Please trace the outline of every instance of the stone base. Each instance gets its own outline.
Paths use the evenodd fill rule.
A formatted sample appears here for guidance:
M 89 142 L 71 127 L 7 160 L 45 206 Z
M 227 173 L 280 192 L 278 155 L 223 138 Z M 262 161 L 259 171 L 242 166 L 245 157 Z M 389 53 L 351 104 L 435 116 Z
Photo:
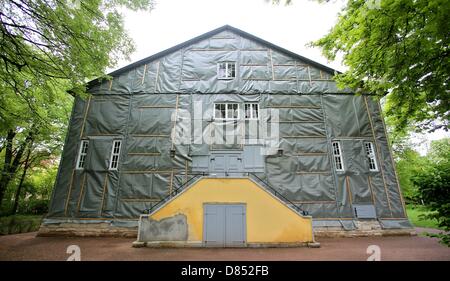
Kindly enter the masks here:
M 55 223 L 53 224 L 42 224 L 38 232 L 37 236 L 55 236 L 78 237 L 120 237 L 137 238 L 138 227 L 123 227 L 113 226 L 109 223 Z M 341 227 L 332 226 L 328 227 L 314 227 L 314 238 L 349 237 L 390 236 L 413 236 L 417 235 L 416 231 L 412 228 L 394 229 L 382 229 L 377 221 L 358 221 L 356 230 L 345 230 Z M 261 245 L 255 244 L 250 244 L 246 247 L 297 247 L 302 245 L 289 245 L 289 243 L 276 243 L 270 244 L 266 243 Z M 160 245 L 172 244 L 176 245 L 181 243 L 173 242 L 159 241 Z M 307 245 L 311 247 L 307 242 L 303 246 Z
M 91 223 L 87 224 L 77 223 L 60 223 L 58 224 L 42 224 L 38 232 L 37 236 L 45 237 L 54 236 L 79 237 L 126 237 L 133 238 L 137 237 L 137 227 L 121 227 L 113 226 L 109 223 Z
M 357 229 L 353 230 L 345 230 L 341 227 L 332 226 L 328 227 L 314 227 L 314 236 L 317 238 L 349 237 L 368 237 L 373 236 L 377 237 L 384 236 L 413 236 L 417 235 L 416 231 L 412 228 L 392 229 L 382 229 L 378 221 L 374 220 L 369 220 L 367 221 L 356 221 L 356 225 Z
M 132 244 L 133 247 L 138 248 L 144 247 L 157 248 L 199 248 L 203 246 L 201 242 L 197 242 L 177 241 L 156 241 L 146 242 L 134 241 Z
M 392 236 L 415 236 L 418 234 L 412 229 L 406 229 L 384 230 L 380 230 L 364 231 L 354 230 L 350 231 L 342 230 L 333 231 L 319 229 L 314 231 L 315 238 L 327 238 L 350 237 L 369 237 Z
M 197 248 L 204 247 L 202 242 L 178 241 L 154 241 L 148 242 L 134 241 L 132 244 L 133 247 L 138 248 L 144 247 L 157 248 Z M 232 248 L 280 248 L 297 247 L 301 247 L 320 248 L 320 243 L 316 242 L 300 242 L 296 243 L 248 243 L 242 246 L 236 246 Z M 219 246 L 218 248 L 223 248 Z

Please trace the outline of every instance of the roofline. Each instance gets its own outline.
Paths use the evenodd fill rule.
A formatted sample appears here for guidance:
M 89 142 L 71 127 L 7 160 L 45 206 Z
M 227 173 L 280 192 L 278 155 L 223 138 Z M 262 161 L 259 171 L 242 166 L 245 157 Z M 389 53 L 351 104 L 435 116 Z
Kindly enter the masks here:
M 334 69 L 297 54 L 274 44 L 251 34 L 237 28 L 233 27 L 229 25 L 225 25 L 215 29 L 198 36 L 167 49 L 150 56 L 127 65 L 121 68 L 111 72 L 106 75 L 112 76 L 116 76 L 141 65 L 155 60 L 177 51 L 185 47 L 203 40 L 216 34 L 226 30 L 229 30 L 238 34 L 245 38 L 253 40 L 258 42 L 280 52 L 306 62 L 312 65 L 333 75 L 336 73 L 342 73 L 339 71 Z M 88 88 L 94 86 L 103 78 L 99 77 L 88 82 L 87 85 Z

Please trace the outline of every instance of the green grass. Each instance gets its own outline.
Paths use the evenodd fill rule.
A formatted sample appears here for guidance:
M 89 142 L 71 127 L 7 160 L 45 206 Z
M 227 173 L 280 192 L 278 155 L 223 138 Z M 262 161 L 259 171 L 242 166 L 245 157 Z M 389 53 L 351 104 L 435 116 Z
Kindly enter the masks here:
M 19 233 L 38 231 L 39 227 L 42 220 L 42 215 L 15 215 L 11 216 L 0 217 L 0 235 L 14 234 Z
M 426 209 L 426 207 L 419 205 L 407 205 L 406 208 L 409 220 L 414 226 L 419 227 L 432 228 L 439 229 L 437 220 L 433 219 L 425 219 L 420 217 L 420 215 L 432 213 L 430 211 Z

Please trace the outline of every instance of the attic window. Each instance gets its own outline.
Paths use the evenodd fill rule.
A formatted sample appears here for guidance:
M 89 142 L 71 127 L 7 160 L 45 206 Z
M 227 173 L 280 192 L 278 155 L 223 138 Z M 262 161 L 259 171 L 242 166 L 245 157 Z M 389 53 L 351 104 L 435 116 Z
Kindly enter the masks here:
M 118 168 L 120 152 L 121 144 L 121 140 L 114 140 L 113 142 L 111 154 L 111 158 L 110 163 L 109 170 L 117 170 Z
M 80 146 L 77 163 L 76 168 L 77 169 L 84 169 L 84 166 L 86 158 L 89 142 L 88 140 L 82 140 Z
M 218 79 L 232 79 L 235 77 L 236 73 L 236 63 L 234 62 L 220 62 L 219 64 L 218 62 L 217 73 Z
M 341 149 L 340 142 L 336 141 L 334 142 L 332 142 L 332 149 L 335 166 L 336 171 L 344 171 L 344 167 Z
M 368 158 L 369 168 L 370 171 L 378 171 L 378 169 L 375 156 L 373 144 L 372 142 L 365 142 L 364 144 L 365 146 L 366 154 Z

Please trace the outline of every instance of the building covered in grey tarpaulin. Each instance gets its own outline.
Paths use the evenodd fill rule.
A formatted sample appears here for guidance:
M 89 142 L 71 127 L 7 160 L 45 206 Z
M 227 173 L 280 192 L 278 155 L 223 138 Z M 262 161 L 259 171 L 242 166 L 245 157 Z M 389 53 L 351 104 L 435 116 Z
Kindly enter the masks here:
M 379 104 L 369 94 L 357 95 L 350 89 L 339 90 L 333 80 L 334 70 L 233 27 L 224 26 L 111 73 L 111 80 L 93 80 L 88 85 L 89 98 L 76 98 L 48 216 L 44 221 L 41 234 L 60 228 L 66 223 L 94 226 L 99 223 L 107 224 L 109 229 L 136 228 L 139 216 L 145 212 L 151 212 L 170 201 L 171 196 L 203 177 L 238 178 L 250 178 L 264 186 L 288 205 L 312 216 L 313 226 L 318 229 L 339 228 L 345 231 L 358 231 L 361 222 L 370 221 L 377 224 L 381 229 L 406 229 L 411 227 L 407 218 Z M 184 135 L 183 141 L 175 140 L 172 136 L 178 134 Z M 273 139 L 275 127 L 278 133 Z

